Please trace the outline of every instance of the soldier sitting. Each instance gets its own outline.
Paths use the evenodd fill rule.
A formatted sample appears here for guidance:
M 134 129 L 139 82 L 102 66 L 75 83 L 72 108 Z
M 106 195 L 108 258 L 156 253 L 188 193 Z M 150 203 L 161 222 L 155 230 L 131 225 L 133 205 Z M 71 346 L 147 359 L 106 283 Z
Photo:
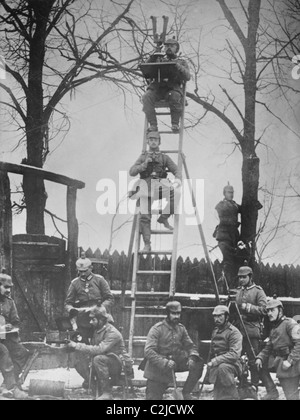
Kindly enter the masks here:
M 144 376 L 147 380 L 146 397 L 147 400 L 162 400 L 164 393 L 172 380 L 172 371 L 179 372 L 189 371 L 189 375 L 183 387 L 183 395 L 184 399 L 191 399 L 191 393 L 202 375 L 203 369 L 203 361 L 200 357 L 195 345 L 189 336 L 185 327 L 179 322 L 181 314 L 181 303 L 174 301 L 166 304 L 167 318 L 163 321 L 158 323 L 151 328 L 148 334 L 145 349 L 145 358 L 146 362 Z
M 12 278 L 3 273 L 0 276 L 0 370 L 4 379 L 4 382 L 0 389 L 1 389 L 0 393 L 9 395 L 11 390 L 11 396 L 16 399 L 25 399 L 28 395 L 24 392 L 23 392 L 19 383 L 19 378 L 29 356 L 29 351 L 20 343 L 19 332 L 18 334 L 20 321 L 15 303 L 11 296 L 11 292 L 13 285 Z
M 180 189 L 178 188 L 181 184 L 180 180 L 181 176 L 176 165 L 170 157 L 160 152 L 159 148 L 160 142 L 160 136 L 158 132 L 150 132 L 147 134 L 149 151 L 143 153 L 131 168 L 129 172 L 131 176 L 135 176 L 140 173 L 140 180 L 137 185 L 137 193 L 131 196 L 132 199 L 139 199 L 141 216 L 140 226 L 145 246 L 144 251 L 151 251 L 151 208 L 154 201 L 159 199 L 161 193 L 161 198 L 166 198 L 167 204 L 157 221 L 162 224 L 168 229 L 173 230 L 168 221 L 169 217 L 174 214 L 180 197 Z M 167 172 L 171 172 L 176 178 L 173 184 L 167 179 Z
M 168 79 L 164 79 L 163 81 L 152 81 L 143 97 L 143 109 L 150 125 L 150 131 L 157 131 L 157 119 L 155 111 L 155 103 L 163 99 L 167 100 L 170 106 L 172 130 L 175 132 L 179 132 L 179 122 L 183 107 L 183 83 L 190 80 L 190 73 L 186 61 L 178 58 L 177 54 L 180 47 L 178 42 L 174 39 L 169 39 L 164 42 L 165 48 L 165 56 L 163 57 L 159 54 L 153 54 L 148 61 L 149 63 L 158 62 L 166 63 L 171 62 L 176 62 L 176 71 L 171 73 Z
M 122 335 L 113 325 L 108 322 L 108 314 L 105 307 L 96 307 L 90 311 L 90 323 L 94 332 L 90 345 L 82 343 L 76 343 L 71 341 L 68 345 L 69 348 L 75 350 L 75 363 L 76 369 L 88 384 L 90 379 L 90 369 L 92 369 L 92 380 L 91 387 L 100 395 L 99 400 L 112 400 L 111 385 L 111 381 L 117 381 L 121 374 L 123 363 L 129 360 L 129 356 L 126 352 Z M 95 374 L 96 380 L 94 379 Z
M 229 311 L 227 306 L 223 305 L 220 305 L 215 308 L 213 312 L 215 327 L 212 334 L 210 354 L 211 359 L 207 365 L 209 382 L 214 384 L 214 400 L 238 400 L 239 396 L 235 381 L 235 377 L 239 377 L 242 372 L 242 367 L 240 359 L 242 351 L 242 341 L 243 339 L 240 331 L 229 322 Z
M 276 369 L 277 376 L 285 394 L 287 400 L 299 400 L 299 392 L 298 390 L 300 378 L 300 326 L 295 320 L 284 316 L 283 305 L 280 300 L 275 297 L 269 300 L 266 307 L 268 316 L 272 326 L 270 332 L 269 339 L 264 349 L 258 355 L 256 361 L 257 368 L 261 370 L 264 363 L 269 362 L 269 367 Z

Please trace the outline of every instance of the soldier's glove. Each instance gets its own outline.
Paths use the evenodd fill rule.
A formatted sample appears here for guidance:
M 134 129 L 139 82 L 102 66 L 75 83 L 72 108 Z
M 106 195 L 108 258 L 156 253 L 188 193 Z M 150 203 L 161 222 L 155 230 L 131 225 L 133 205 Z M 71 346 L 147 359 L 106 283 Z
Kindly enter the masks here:
M 245 311 L 246 311 L 247 307 L 247 303 L 242 303 L 241 305 L 241 309 Z
M 14 328 L 12 324 L 6 324 L 5 326 L 5 330 L 8 332 L 13 330 L 13 328 Z
M 68 349 L 74 349 L 75 351 L 76 347 L 76 343 L 72 341 L 68 341 L 66 345 Z
M 179 62 L 176 62 L 176 69 L 181 72 L 184 72 L 186 70 L 184 66 Z
M 191 357 L 190 359 L 189 357 L 187 364 L 190 371 L 192 369 L 195 368 L 196 364 L 197 363 L 195 359 Z
M 171 370 L 175 370 L 176 368 L 176 363 L 172 360 L 168 360 L 167 367 L 167 368 Z
M 292 365 L 289 361 L 288 363 L 288 360 L 284 360 L 286 361 L 283 361 L 282 365 L 282 369 L 284 370 L 288 370 Z
M 255 364 L 258 371 L 262 369 L 262 364 L 263 366 L 262 361 L 261 359 L 260 359 L 256 359 Z

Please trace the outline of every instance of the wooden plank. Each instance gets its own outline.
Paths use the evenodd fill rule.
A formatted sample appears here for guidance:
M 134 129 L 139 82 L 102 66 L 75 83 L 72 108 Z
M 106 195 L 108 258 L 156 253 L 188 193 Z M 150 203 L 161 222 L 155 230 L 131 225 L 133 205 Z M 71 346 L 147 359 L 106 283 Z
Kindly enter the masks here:
M 76 267 L 75 265 L 77 257 L 78 243 L 78 222 L 76 216 L 76 206 L 77 192 L 77 188 L 69 186 L 67 190 L 67 207 L 68 243 L 67 254 L 68 252 L 67 264 L 67 268 L 68 280 L 71 281 L 71 279 L 75 277 L 76 273 Z
M 0 171 L 0 271 L 3 266 L 7 271 L 9 273 L 11 273 L 12 265 L 12 216 L 10 194 L 10 182 L 8 176 L 6 172 Z
M 27 174 L 32 175 L 43 178 L 45 180 L 76 188 L 77 189 L 82 189 L 85 187 L 85 183 L 81 181 L 75 180 L 66 176 L 58 174 L 43 170 L 43 169 L 21 164 L 16 164 L 5 162 L 0 161 L 0 171 L 4 171 L 21 175 Z
M 171 273 L 171 271 L 167 270 L 163 271 L 163 270 L 158 271 L 152 270 L 140 270 L 136 273 L 139 275 L 158 275 L 156 276 L 165 275 L 170 275 Z

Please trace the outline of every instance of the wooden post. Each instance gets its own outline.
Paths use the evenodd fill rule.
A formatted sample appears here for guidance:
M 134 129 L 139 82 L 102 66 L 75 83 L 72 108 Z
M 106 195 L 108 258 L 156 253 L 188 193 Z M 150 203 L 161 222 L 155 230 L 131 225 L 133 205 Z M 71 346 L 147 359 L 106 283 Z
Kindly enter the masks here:
M 9 178 L 6 171 L 0 171 L 0 270 L 3 266 L 7 271 L 10 275 L 12 268 L 12 215 L 10 195 L 10 183 Z
M 71 281 L 75 277 L 76 273 L 75 263 L 77 258 L 78 240 L 78 222 L 76 216 L 76 208 L 77 188 L 73 186 L 69 186 L 67 189 L 67 209 L 68 231 L 68 246 L 67 250 L 68 254 L 67 261 L 67 270 L 68 280 Z

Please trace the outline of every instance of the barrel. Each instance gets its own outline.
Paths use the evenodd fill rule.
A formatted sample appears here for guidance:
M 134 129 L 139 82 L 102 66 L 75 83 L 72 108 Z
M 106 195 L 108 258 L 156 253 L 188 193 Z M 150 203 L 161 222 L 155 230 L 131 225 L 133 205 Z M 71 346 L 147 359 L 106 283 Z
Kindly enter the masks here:
M 31 379 L 30 381 L 29 390 L 29 395 L 32 396 L 51 396 L 59 398 L 64 398 L 65 394 L 65 382 L 60 381 L 56 381 L 42 380 Z

